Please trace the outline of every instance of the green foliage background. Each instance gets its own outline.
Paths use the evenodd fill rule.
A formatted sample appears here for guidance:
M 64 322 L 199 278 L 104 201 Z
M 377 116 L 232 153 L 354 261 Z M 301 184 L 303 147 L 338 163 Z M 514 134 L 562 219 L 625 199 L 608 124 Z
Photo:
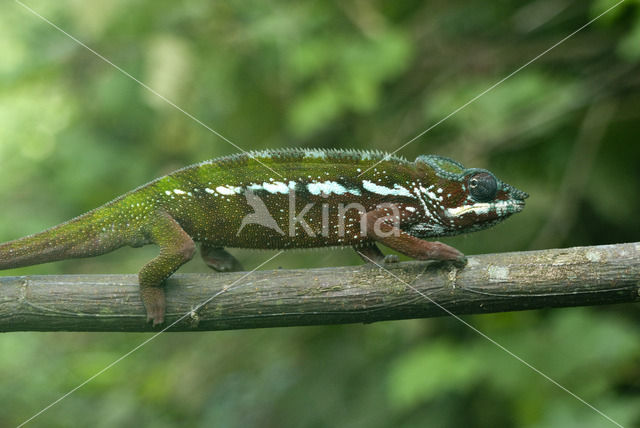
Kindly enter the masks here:
M 614 4 L 608 0 L 577 2 L 550 0 L 484 2 L 477 0 L 431 1 L 219 2 L 28 0 L 29 6 L 177 105 L 245 149 L 303 146 L 395 150 Z M 163 335 L 38 417 L 29 426 L 55 427 L 172 426 L 509 427 L 613 426 L 607 420 L 452 318 L 358 325 Z M 427 153 L 447 154 L 469 166 L 484 167 L 532 195 L 524 212 L 493 229 L 447 241 L 467 254 L 640 241 L 640 144 L 640 9 L 638 1 L 628 0 L 399 152 L 408 158 Z M 187 164 L 231 153 L 236 149 L 15 2 L 0 3 L 0 241 L 13 239 L 64 221 L 156 177 Z M 623 425 L 640 426 L 640 313 L 636 304 L 464 317 L 473 325 Z M 0 336 L 0 427 L 17 425 L 148 337 L 139 334 L 14 333 Z M 11 270 L 4 274 L 99 273 L 135 273 L 154 252 L 153 248 L 120 251 L 98 258 Z M 360 263 L 352 251 L 324 250 L 287 253 L 266 267 L 298 268 Z M 269 253 L 235 251 L 248 267 L 258 265 Z M 193 261 L 181 271 L 207 272 L 203 264 Z

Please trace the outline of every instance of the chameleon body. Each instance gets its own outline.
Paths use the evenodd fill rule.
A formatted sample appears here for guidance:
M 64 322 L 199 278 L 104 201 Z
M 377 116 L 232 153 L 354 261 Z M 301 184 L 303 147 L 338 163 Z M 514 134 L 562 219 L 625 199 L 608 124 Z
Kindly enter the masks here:
M 459 234 L 487 228 L 522 210 L 527 194 L 501 181 L 487 170 L 469 169 L 450 159 L 432 155 L 419 156 L 414 162 L 379 152 L 338 150 L 283 149 L 227 156 L 189 166 L 157 179 L 81 216 L 37 234 L 0 244 L 0 270 L 72 258 L 97 256 L 124 246 L 155 244 L 160 247 L 159 255 L 147 263 L 139 272 L 141 296 L 147 311 L 147 319 L 155 325 L 163 322 L 165 307 L 163 284 L 166 278 L 194 256 L 196 242 L 200 244 L 202 257 L 209 266 L 219 271 L 241 269 L 239 262 L 222 248 L 227 247 L 274 249 L 344 246 L 354 246 L 364 260 L 376 262 L 393 261 L 388 255 L 386 259 L 374 243 L 379 242 L 413 258 L 421 259 L 464 261 L 464 256 L 458 250 L 438 242 L 428 242 L 424 238 Z

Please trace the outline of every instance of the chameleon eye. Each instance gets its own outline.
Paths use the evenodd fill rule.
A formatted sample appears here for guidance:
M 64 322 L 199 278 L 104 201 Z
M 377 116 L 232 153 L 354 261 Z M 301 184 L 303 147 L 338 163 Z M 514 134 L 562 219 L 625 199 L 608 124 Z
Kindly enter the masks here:
M 491 174 L 484 172 L 480 172 L 470 176 L 468 180 L 468 185 L 472 198 L 479 202 L 487 202 L 493 200 L 497 193 L 497 183 L 495 178 Z

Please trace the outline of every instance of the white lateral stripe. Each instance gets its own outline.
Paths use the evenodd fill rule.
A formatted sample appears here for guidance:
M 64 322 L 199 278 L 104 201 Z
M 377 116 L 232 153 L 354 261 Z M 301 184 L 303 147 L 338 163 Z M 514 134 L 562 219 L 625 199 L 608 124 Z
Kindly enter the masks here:
M 223 195 L 232 195 L 235 193 L 239 193 L 243 192 L 241 187 L 231 186 L 219 186 L 217 187 L 216 187 L 215 191 Z M 205 191 L 209 191 L 206 188 Z
M 307 188 L 310 193 L 314 195 L 320 195 L 321 193 L 328 194 L 336 194 L 341 195 L 347 193 L 351 193 L 355 195 L 359 195 L 362 193 L 357 189 L 347 189 L 342 185 L 334 181 L 327 180 L 323 182 L 315 182 L 307 184 Z
M 277 181 L 272 183 L 268 182 L 264 182 L 261 184 L 252 184 L 246 187 L 247 189 L 252 190 L 266 190 L 267 192 L 275 194 L 276 193 L 287 194 L 291 190 L 295 190 L 296 182 L 294 181 L 289 181 L 288 184 L 283 182 Z
M 323 193 L 327 194 L 334 193 L 339 194 L 343 194 L 347 191 L 343 186 L 336 182 L 332 181 L 325 181 L 323 182 L 315 182 L 307 184 L 307 188 L 310 193 L 316 195 Z
M 263 182 L 262 186 L 267 192 L 272 193 L 280 193 L 285 194 L 289 192 L 289 188 L 286 184 L 282 182 L 277 181 L 273 183 L 271 183 Z
M 368 191 L 378 194 L 383 195 L 389 195 L 400 196 L 415 197 L 407 189 L 403 187 L 398 184 L 394 184 L 394 187 L 392 188 L 387 187 L 376 184 L 368 180 L 363 180 L 363 188 Z
M 485 214 L 491 209 L 494 204 L 488 203 L 478 203 L 473 205 L 465 205 L 458 207 L 452 208 L 448 208 L 447 212 L 450 216 L 455 217 L 460 216 L 467 213 L 472 212 L 479 215 L 481 214 Z

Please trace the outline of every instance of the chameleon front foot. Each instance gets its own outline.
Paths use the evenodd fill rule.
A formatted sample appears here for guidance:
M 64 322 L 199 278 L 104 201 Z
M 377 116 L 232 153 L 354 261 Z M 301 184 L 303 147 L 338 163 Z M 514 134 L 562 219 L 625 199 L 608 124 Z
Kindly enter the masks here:
M 366 213 L 364 218 L 367 230 L 367 235 L 379 242 L 401 253 L 418 260 L 433 260 L 450 261 L 459 264 L 466 264 L 466 257 L 458 250 L 450 246 L 437 241 L 433 242 L 426 241 L 413 236 L 398 228 L 396 224 L 387 217 L 387 209 L 380 208 Z M 383 255 L 376 247 L 367 247 L 376 250 L 371 250 L 373 255 L 379 258 Z
M 456 263 L 466 264 L 467 259 L 460 251 L 455 248 L 437 241 L 432 242 L 424 241 L 423 247 L 425 248 L 425 255 L 426 259 L 433 259 L 437 260 L 450 261 Z
M 151 321 L 154 327 L 163 323 L 164 322 L 165 306 L 166 308 L 164 288 L 159 287 L 142 287 L 140 291 L 142 300 L 146 310 L 147 316 L 147 323 Z

